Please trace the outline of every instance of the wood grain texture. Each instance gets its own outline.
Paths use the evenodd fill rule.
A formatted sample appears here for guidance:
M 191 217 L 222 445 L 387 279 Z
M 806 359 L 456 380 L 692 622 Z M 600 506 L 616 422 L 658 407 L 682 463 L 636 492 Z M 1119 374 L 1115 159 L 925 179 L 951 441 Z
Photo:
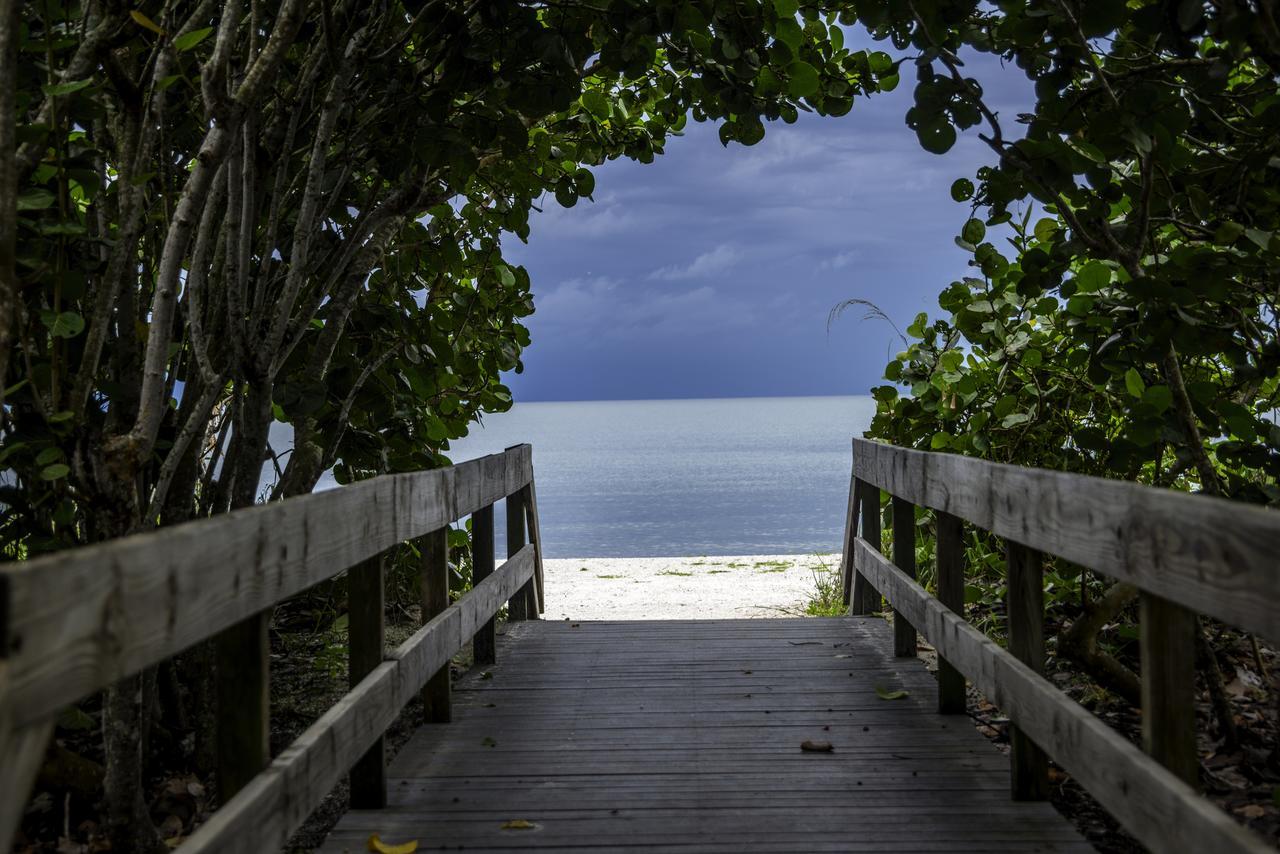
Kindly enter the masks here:
M 891 628 L 880 618 L 620 622 L 528 622 L 509 625 L 491 678 L 464 677 L 457 686 L 454 724 L 421 728 L 391 764 L 389 804 L 383 811 L 353 811 L 342 819 L 321 850 L 328 853 L 361 851 L 373 831 L 388 841 L 419 840 L 423 849 L 485 851 L 533 848 L 545 850 L 814 851 L 1090 851 L 1074 829 L 1047 804 L 1009 802 L 1005 759 L 967 722 L 940 718 L 934 713 L 933 679 L 919 662 L 891 658 Z M 804 753 L 799 744 L 807 738 L 832 742 L 832 753 Z M 880 700 L 876 686 L 909 691 L 901 700 Z M 503 830 L 512 818 L 532 822 L 531 830 Z
M 854 573 L 852 564 L 853 542 L 858 534 L 858 518 L 859 498 L 861 490 L 859 479 L 851 475 L 849 488 L 842 546 L 841 570 L 842 586 L 842 603 L 846 610 L 851 607 L 854 584 Z
M 956 455 L 910 450 L 865 440 L 854 439 L 854 469 L 858 476 L 918 505 L 951 513 L 995 534 L 1057 556 L 1270 639 L 1280 641 L 1280 574 L 1277 570 L 1276 543 L 1280 541 L 1280 513 L 1263 507 L 1124 482 L 994 463 Z
M 1196 744 L 1195 677 L 1197 619 L 1195 614 L 1180 606 L 1148 593 L 1140 595 L 1141 700 L 1143 744 L 1145 751 L 1190 786 L 1198 787 L 1199 761 Z
M 910 502 L 894 496 L 892 500 L 893 561 L 908 577 L 916 578 L 916 558 L 915 549 L 916 543 L 915 508 Z M 917 634 L 907 618 L 895 610 L 893 614 L 894 642 L 894 655 L 898 657 L 916 657 Z
M 1006 547 L 1007 561 L 1007 589 L 1008 645 L 1011 654 L 1037 674 L 1043 675 L 1045 664 L 1043 560 L 1040 553 L 1015 542 L 1009 542 Z M 1049 796 L 1048 755 L 1016 724 L 1010 724 L 1011 794 L 1015 800 L 1043 800 Z
M 965 609 L 964 595 L 965 579 L 965 553 L 963 537 L 963 522 L 953 515 L 938 510 L 935 515 L 936 531 L 936 577 L 937 597 L 942 604 L 963 618 Z M 966 681 L 964 675 L 939 654 L 937 675 L 938 681 L 938 711 L 942 714 L 964 714 L 966 710 Z
M 880 548 L 882 528 L 879 487 L 865 480 L 859 479 L 860 497 L 858 502 L 860 510 L 861 539 Z M 855 615 L 865 615 L 877 612 L 882 608 L 882 597 L 871 582 L 865 577 L 856 572 L 855 566 L 851 613 Z
M 505 505 L 506 531 L 506 554 L 514 554 L 526 544 L 526 499 L 523 490 L 507 497 Z M 536 601 L 530 602 L 533 598 L 533 587 L 532 582 L 527 590 L 518 591 L 508 604 L 508 619 L 512 621 L 521 621 L 529 619 L 536 614 Z
M 349 685 L 352 690 L 370 673 L 383 663 L 385 648 L 385 577 L 383 556 L 377 556 L 361 563 L 348 572 L 348 668 Z M 383 737 L 378 737 L 366 752 L 353 766 L 349 775 L 350 804 L 353 808 L 370 809 L 386 805 L 385 747 Z
M 535 579 L 537 602 L 537 612 L 540 616 L 545 610 L 543 552 L 537 503 L 535 479 L 531 479 L 526 489 L 527 493 L 526 513 L 529 542 L 534 545 L 536 552 L 536 568 Z
M 494 509 L 492 505 L 486 505 L 472 514 L 472 564 L 473 584 L 478 585 L 492 574 L 496 560 L 495 555 Z M 496 653 L 496 619 L 490 618 L 477 627 L 473 634 L 473 657 L 476 664 L 482 665 L 494 663 Z
M 270 724 L 269 669 L 269 614 L 263 611 L 224 630 L 215 637 L 216 733 L 215 743 L 217 763 L 216 776 L 219 792 L 228 798 L 240 790 L 267 765 L 270 759 L 269 730 Z
M 0 851 L 14 850 L 13 841 L 27 805 L 26 799 L 13 794 L 29 792 L 44 759 L 54 728 L 54 719 L 14 728 L 11 716 L 6 717 L 0 709 L 0 793 L 5 793 L 0 799 Z M 4 666 L 0 661 L 0 674 Z M 0 675 L 0 685 L 4 676 Z
M 421 579 L 421 604 L 422 620 L 425 625 L 451 605 L 449 591 L 448 528 L 441 528 L 424 536 L 418 544 L 422 558 Z M 445 663 L 428 679 L 422 693 L 425 719 L 430 722 L 439 723 L 448 722 L 451 718 L 451 680 L 449 664 Z
M 855 567 L 870 577 L 899 609 L 910 615 L 918 630 L 983 692 L 1113 814 L 1115 818 L 1152 851 L 1271 852 L 1272 848 L 1102 722 L 937 600 L 861 540 L 855 544 Z
M 88 694 L 174 654 L 396 544 L 441 527 L 524 487 L 532 477 L 531 449 L 526 444 L 507 452 L 432 471 L 380 477 L 351 485 L 0 568 L 7 591 L 6 641 L 11 695 L 18 724 L 37 721 Z
M 338 781 L 384 732 L 406 703 L 419 693 L 426 681 L 470 639 L 471 633 L 517 590 L 525 584 L 536 569 L 533 549 L 527 546 L 408 639 L 305 732 L 228 803 L 223 806 L 180 847 L 184 854 L 192 852 L 273 852 L 281 850 L 289 838 Z

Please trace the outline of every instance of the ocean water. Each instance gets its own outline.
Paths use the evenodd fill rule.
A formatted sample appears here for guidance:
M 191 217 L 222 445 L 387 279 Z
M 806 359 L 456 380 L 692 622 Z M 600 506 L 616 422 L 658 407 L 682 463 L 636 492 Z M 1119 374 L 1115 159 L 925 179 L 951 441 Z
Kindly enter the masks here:
M 450 456 L 456 463 L 524 442 L 532 444 L 544 553 L 549 557 L 595 557 L 790 554 L 837 551 L 840 547 L 851 467 L 851 438 L 867 429 L 874 411 L 874 400 L 864 396 L 517 403 L 509 412 L 489 416 L 466 437 L 453 443 Z M 501 552 L 504 538 L 500 504 L 496 538 Z

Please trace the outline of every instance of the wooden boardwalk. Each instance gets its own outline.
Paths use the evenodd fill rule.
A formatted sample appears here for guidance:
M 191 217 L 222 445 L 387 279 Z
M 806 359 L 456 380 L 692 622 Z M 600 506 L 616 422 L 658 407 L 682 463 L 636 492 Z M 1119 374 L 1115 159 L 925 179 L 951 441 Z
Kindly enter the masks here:
M 1010 801 L 1009 760 L 977 733 L 967 717 L 937 715 L 935 680 L 918 661 L 892 658 L 889 626 L 880 618 L 513 623 L 499 645 L 498 664 L 456 686 L 453 723 L 424 726 L 390 764 L 386 809 L 349 812 L 332 831 L 323 852 L 362 852 L 375 831 L 388 843 L 417 840 L 421 849 L 505 850 L 515 848 L 602 850 L 643 849 L 718 852 L 1091 851 L 1072 826 L 1047 803 Z M 830 742 L 832 753 L 801 752 L 804 740 Z M 909 692 L 903 699 L 883 699 L 876 690 Z M 513 821 L 533 828 L 503 827 Z

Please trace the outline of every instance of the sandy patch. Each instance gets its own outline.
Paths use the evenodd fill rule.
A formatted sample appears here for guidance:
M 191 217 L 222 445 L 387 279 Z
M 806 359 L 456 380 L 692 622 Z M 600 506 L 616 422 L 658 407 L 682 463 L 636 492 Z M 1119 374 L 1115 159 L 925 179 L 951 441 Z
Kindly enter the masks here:
M 545 619 L 575 619 L 594 620 L 762 618 L 799 615 L 816 588 L 815 573 L 838 570 L 840 555 L 770 555 L 693 557 L 549 559 L 544 562 L 545 586 Z

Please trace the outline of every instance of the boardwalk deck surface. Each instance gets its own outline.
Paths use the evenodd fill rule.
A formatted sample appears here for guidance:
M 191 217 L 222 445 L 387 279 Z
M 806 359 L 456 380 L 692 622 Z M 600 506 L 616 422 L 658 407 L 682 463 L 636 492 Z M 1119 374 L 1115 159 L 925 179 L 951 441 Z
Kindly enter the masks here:
M 969 719 L 935 714 L 934 680 L 917 661 L 892 659 L 889 626 L 876 618 L 615 622 L 537 622 L 513 624 L 500 645 L 498 665 L 457 685 L 453 723 L 424 726 L 390 765 L 387 809 L 349 812 L 331 833 L 323 852 L 362 852 L 375 831 L 388 843 L 416 839 L 421 849 L 668 850 L 717 852 L 1092 851 L 1070 824 L 1046 803 L 1013 803 L 1009 798 L 1008 760 L 975 731 Z M 831 742 L 832 753 L 802 753 L 804 740 Z M 910 692 L 902 699 L 884 700 L 877 690 Z M 503 829 L 512 820 L 531 823 L 531 829 Z

